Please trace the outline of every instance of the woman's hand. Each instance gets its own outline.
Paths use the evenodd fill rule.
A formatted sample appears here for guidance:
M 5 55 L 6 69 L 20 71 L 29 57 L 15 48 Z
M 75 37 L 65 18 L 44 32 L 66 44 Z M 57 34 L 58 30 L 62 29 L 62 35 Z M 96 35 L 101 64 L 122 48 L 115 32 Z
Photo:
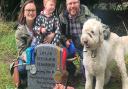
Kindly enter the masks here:
M 26 63 L 27 57 L 27 56 L 25 52 L 23 52 L 22 55 L 22 61 L 23 59 Z

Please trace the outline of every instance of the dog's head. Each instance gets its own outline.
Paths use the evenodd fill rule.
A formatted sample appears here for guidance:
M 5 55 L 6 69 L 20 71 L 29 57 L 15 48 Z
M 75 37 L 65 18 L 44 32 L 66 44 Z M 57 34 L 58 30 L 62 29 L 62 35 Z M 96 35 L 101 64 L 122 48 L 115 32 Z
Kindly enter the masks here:
M 106 24 L 100 23 L 102 22 L 97 20 L 93 18 L 88 20 L 84 23 L 84 25 L 83 26 L 81 38 L 81 43 L 88 49 L 93 50 L 100 46 L 101 44 L 102 46 L 103 41 L 109 39 L 110 33 L 108 26 L 104 25 Z

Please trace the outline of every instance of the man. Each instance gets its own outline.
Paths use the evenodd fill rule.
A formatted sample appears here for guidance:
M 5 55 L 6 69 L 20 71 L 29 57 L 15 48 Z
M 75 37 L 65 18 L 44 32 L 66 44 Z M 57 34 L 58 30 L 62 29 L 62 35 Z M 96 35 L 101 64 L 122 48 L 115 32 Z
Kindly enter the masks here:
M 82 32 L 83 23 L 89 18 L 97 18 L 98 20 L 98 17 L 91 13 L 89 9 L 88 10 L 87 6 L 83 5 L 80 5 L 80 0 L 66 0 L 66 10 L 65 10 L 60 14 L 60 18 L 62 30 L 62 37 L 61 35 L 62 40 L 61 40 L 64 45 L 68 48 L 70 46 L 71 40 L 74 44 L 76 49 L 76 51 L 79 55 L 81 58 L 79 59 L 82 59 L 82 54 L 83 48 L 80 41 L 80 37 Z M 69 76 L 70 74 L 74 74 L 75 73 L 72 73 L 76 71 L 71 69 L 74 69 L 72 68 L 73 64 L 71 67 L 71 63 L 67 63 L 67 69 L 69 72 Z M 82 63 L 79 65 L 81 65 L 81 69 L 82 67 Z M 82 62 L 82 60 L 80 61 Z M 75 70 L 75 67 L 74 68 Z

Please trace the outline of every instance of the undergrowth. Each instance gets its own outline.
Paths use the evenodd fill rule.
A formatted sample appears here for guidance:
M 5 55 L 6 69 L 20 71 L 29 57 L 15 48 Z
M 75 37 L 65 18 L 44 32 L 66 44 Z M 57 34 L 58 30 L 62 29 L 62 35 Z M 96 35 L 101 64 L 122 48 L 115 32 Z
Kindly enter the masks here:
M 9 65 L 12 61 L 12 60 L 16 58 L 16 47 L 14 33 L 15 35 L 14 24 L 13 22 L 0 22 L 0 89 L 14 89 L 14 85 L 12 81 L 12 78 L 9 71 Z

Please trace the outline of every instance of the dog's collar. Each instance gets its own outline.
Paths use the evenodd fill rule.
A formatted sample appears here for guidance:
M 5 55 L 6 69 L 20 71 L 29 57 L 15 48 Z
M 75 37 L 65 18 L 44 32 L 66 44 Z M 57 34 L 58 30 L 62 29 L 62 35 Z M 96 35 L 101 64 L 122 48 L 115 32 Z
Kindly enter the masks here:
M 87 50 L 83 50 L 83 52 L 87 52 Z
M 91 50 L 91 58 L 95 58 L 97 55 L 97 49 L 93 50 Z M 83 52 L 87 52 L 86 47 L 84 45 Z
M 86 47 L 84 45 L 83 52 L 87 52 Z

